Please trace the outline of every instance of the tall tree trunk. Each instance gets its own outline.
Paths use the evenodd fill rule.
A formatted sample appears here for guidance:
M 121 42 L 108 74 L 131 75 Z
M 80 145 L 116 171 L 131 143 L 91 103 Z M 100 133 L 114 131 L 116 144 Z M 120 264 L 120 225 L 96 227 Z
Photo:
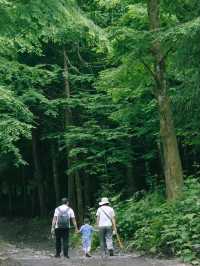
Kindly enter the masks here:
M 35 217 L 35 215 L 38 215 L 36 208 L 36 205 L 38 208 L 38 204 L 35 203 L 38 201 L 38 194 L 36 190 L 33 190 L 30 196 L 31 206 L 31 217 Z
M 78 216 L 78 221 L 81 225 L 82 224 L 84 215 L 83 201 L 82 188 L 81 180 L 80 176 L 78 172 L 75 173 L 75 178 L 76 192 L 77 200 Z
M 126 188 L 127 194 L 128 196 L 132 196 L 135 191 L 136 193 L 137 188 L 136 179 L 134 173 L 134 166 L 132 160 L 132 151 L 131 149 L 133 145 L 133 139 L 131 138 L 129 138 L 127 142 L 127 152 L 129 155 L 128 163 L 126 167 L 126 172 L 127 186 L 127 190 Z
M 84 173 L 84 185 L 83 189 L 84 193 L 84 212 L 87 213 L 88 209 L 91 205 L 91 194 L 90 196 L 92 186 L 91 181 L 88 175 Z
M 160 119 L 160 134 L 163 147 L 164 159 L 164 170 L 166 186 L 167 196 L 170 201 L 176 198 L 181 194 L 182 190 L 183 182 L 183 178 L 182 167 L 177 142 L 174 125 L 172 112 L 170 104 L 170 100 L 167 94 L 167 87 L 165 73 L 166 75 L 165 62 L 165 56 L 162 50 L 160 42 L 156 40 L 152 46 L 152 50 L 155 61 L 155 71 L 154 76 L 156 85 L 154 91 L 157 99 L 159 111 Z M 150 28 L 151 31 L 155 31 L 159 30 L 160 26 L 160 0 L 148 0 L 148 13 Z
M 63 51 L 64 65 L 64 97 L 65 99 L 69 99 L 70 97 L 70 91 L 69 78 L 68 63 L 66 50 L 64 47 Z M 73 174 L 69 173 L 68 174 L 68 196 L 70 203 L 74 208 L 76 205 L 75 198 L 76 200 L 75 193 L 75 179 Z M 66 130 L 67 126 L 71 125 L 72 123 L 72 114 L 71 110 L 67 105 L 64 110 L 64 130 Z M 70 150 L 70 148 L 69 146 L 67 152 L 66 150 L 67 158 L 68 168 L 69 170 L 72 162 L 68 155 Z
M 57 161 L 56 152 L 57 152 L 55 148 L 55 144 L 53 142 L 51 145 L 51 151 L 52 165 L 53 175 L 54 189 L 55 193 L 56 203 L 58 205 L 60 201 L 60 192 L 59 181 L 57 167 Z
M 68 197 L 71 205 L 75 210 L 77 209 L 76 192 L 75 175 L 72 173 L 68 173 Z M 69 170 L 72 164 L 72 159 L 68 157 L 67 159 L 68 163 L 68 168 Z
M 133 194 L 136 190 L 136 181 L 134 177 L 134 172 L 132 162 L 129 162 L 129 163 L 126 168 L 127 184 L 128 188 L 127 186 L 127 190 L 128 196 L 132 196 Z
M 8 200 L 9 198 L 8 205 L 9 211 L 8 215 L 11 216 L 13 215 L 13 200 L 12 189 L 12 185 L 9 185 L 8 190 Z
M 26 186 L 26 182 L 25 171 L 24 166 L 22 166 L 21 171 L 22 178 L 23 194 L 23 215 L 26 216 L 27 214 L 27 210 L 26 212 L 27 208 L 27 202 L 28 198 L 27 200 Z
M 78 214 L 79 221 L 82 221 L 83 215 L 83 206 L 82 189 L 80 177 L 80 176 L 77 170 L 75 173 L 68 173 L 68 196 L 71 203 L 73 207 L 78 208 Z M 68 59 L 65 47 L 63 50 L 64 64 L 64 96 L 66 99 L 70 98 L 70 91 L 69 78 L 68 63 Z M 64 127 L 66 130 L 66 127 L 73 124 L 72 113 L 70 107 L 66 107 L 65 110 L 65 118 Z M 72 164 L 74 159 L 73 160 L 67 156 L 68 166 L 68 170 Z M 68 154 L 69 156 L 69 153 L 72 147 L 68 147 L 67 155 Z
M 70 94 L 69 76 L 68 63 L 68 59 L 65 47 L 63 50 L 64 64 L 64 73 L 63 71 L 64 77 L 64 97 L 69 100 L 71 92 Z M 64 112 L 65 110 L 65 118 L 64 125 L 64 129 L 66 129 L 66 127 L 72 124 L 72 113 L 70 107 L 66 106 Z
M 161 173 L 164 173 L 165 169 L 164 159 L 163 152 L 163 150 L 162 143 L 160 139 L 161 138 L 157 139 L 157 146 L 159 158 L 161 170 Z
M 35 129 L 33 129 L 32 132 L 32 150 L 33 154 L 34 170 L 34 177 L 36 181 L 38 194 L 40 211 L 40 215 L 44 217 L 45 215 L 46 217 L 47 211 L 45 201 L 44 189 L 43 185 L 43 181 L 41 169 L 39 156 L 37 142 L 37 137 Z

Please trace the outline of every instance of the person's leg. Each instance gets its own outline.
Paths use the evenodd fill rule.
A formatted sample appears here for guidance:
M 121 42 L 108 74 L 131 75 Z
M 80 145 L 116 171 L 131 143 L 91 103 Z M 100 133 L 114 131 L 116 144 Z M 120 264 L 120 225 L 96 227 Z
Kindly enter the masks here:
M 86 240 L 84 237 L 82 240 L 82 244 L 84 253 L 85 256 L 87 253 L 87 245 Z
M 88 242 L 87 253 L 91 254 L 90 253 L 91 249 L 91 243 L 92 241 L 91 236 L 88 240 Z
M 106 253 L 106 245 L 105 232 L 105 228 L 103 227 L 99 229 L 100 243 L 102 255 L 105 255 Z
M 90 253 L 91 247 L 91 238 L 88 237 L 85 242 L 86 252 L 86 257 L 91 257 Z
M 55 233 L 56 243 L 56 252 L 55 257 L 60 257 L 61 249 L 61 236 L 60 229 L 56 228 L 58 229 L 55 229 Z
M 70 257 L 68 255 L 69 241 L 69 229 L 63 229 L 62 233 L 63 245 L 63 253 L 64 257 L 68 257 L 66 258 Z
M 114 253 L 113 250 L 114 250 L 113 245 L 112 234 L 113 236 L 112 229 L 113 228 L 109 227 L 107 229 L 106 227 L 105 237 L 106 241 L 106 245 L 109 252 L 110 257 L 111 256 L 115 255 L 112 253 Z

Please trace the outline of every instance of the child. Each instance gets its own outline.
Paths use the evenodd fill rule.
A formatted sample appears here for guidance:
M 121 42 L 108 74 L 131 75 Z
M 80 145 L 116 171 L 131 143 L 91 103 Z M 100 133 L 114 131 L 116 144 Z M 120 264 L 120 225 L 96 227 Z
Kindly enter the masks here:
M 79 231 L 82 235 L 82 242 L 83 250 L 85 254 L 86 257 L 91 257 L 90 253 L 91 247 L 92 234 L 94 230 L 95 229 L 91 226 L 88 218 L 85 218 L 84 221 L 84 225 L 82 225 Z

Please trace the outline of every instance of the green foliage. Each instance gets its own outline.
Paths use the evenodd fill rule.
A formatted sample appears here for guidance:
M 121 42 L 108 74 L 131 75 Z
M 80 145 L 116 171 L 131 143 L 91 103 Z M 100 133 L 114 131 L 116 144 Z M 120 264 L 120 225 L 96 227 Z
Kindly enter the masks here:
M 21 137 L 30 139 L 31 135 L 31 130 L 32 126 L 31 124 L 33 117 L 32 113 L 29 110 L 23 103 L 20 99 L 16 98 L 16 95 L 10 91 L 0 86 L 0 114 L 1 112 L 0 119 L 0 153 L 12 153 L 14 156 L 14 160 L 16 164 L 25 163 L 22 158 L 18 148 L 15 146 L 17 142 Z
M 137 200 L 137 196 L 129 200 L 124 203 L 116 204 L 119 225 L 119 229 L 124 238 L 128 241 L 130 247 L 145 251 L 145 252 L 154 254 L 159 253 L 181 257 L 186 262 L 192 262 L 193 264 L 197 264 L 200 233 L 199 217 L 200 207 L 199 195 L 200 191 L 200 185 L 199 180 L 190 177 L 186 179 L 185 184 L 183 197 L 175 202 L 165 202 L 164 196 L 162 192 L 157 192 L 145 194 L 140 200 Z
M 107 175 L 107 171 L 111 168 L 118 164 L 125 165 L 127 164 L 129 155 L 129 151 L 125 149 L 127 149 L 127 145 L 124 145 L 124 141 L 129 139 L 128 128 L 123 127 L 121 128 L 107 128 L 101 127 L 92 123 L 87 122 L 82 128 L 74 127 L 70 127 L 68 131 L 66 132 L 64 145 L 62 145 L 62 148 L 72 146 L 69 156 L 72 158 L 79 158 L 79 160 L 73 160 L 74 162 L 68 172 L 73 172 L 77 170 L 82 170 L 89 175 L 102 177 Z
M 161 29 L 155 32 L 149 31 L 146 1 L 140 0 L 88 0 L 68 1 L 41 0 L 19 1 L 0 0 L 0 154 L 1 158 L 0 171 L 0 200 L 10 204 L 4 213 L 13 214 L 13 202 L 17 203 L 19 207 L 14 206 L 15 214 L 38 215 L 37 181 L 35 177 L 36 170 L 33 163 L 31 132 L 34 127 L 36 134 L 37 153 L 41 175 L 41 187 L 46 195 L 44 204 L 49 210 L 54 206 L 55 196 L 54 180 L 57 176 L 61 195 L 67 194 L 67 178 L 71 175 L 79 173 L 85 212 L 96 204 L 97 198 L 103 194 L 109 197 L 119 192 L 123 200 L 134 194 L 134 198 L 115 206 L 117 207 L 121 232 L 125 240 L 129 241 L 129 246 L 153 253 L 159 252 L 181 256 L 187 261 L 194 261 L 196 257 L 195 247 L 198 243 L 199 233 L 198 218 L 199 206 L 195 201 L 200 189 L 197 181 L 187 181 L 182 202 L 166 203 L 164 195 L 159 190 L 159 184 L 163 183 L 162 152 L 160 145 L 158 108 L 153 92 L 153 80 L 152 75 L 154 62 L 151 51 L 152 43 L 159 40 L 166 58 L 168 92 L 172 100 L 176 127 L 185 173 L 199 173 L 199 154 L 200 148 L 199 129 L 200 112 L 199 103 L 200 66 L 199 31 L 199 1 L 195 0 L 161 1 Z M 67 54 L 68 75 L 63 73 L 63 48 Z M 70 88 L 70 98 L 66 98 L 64 91 L 67 75 Z M 70 110 L 72 117 L 71 125 L 66 125 L 66 110 Z M 158 191 L 153 194 L 136 193 L 141 189 Z M 77 236 L 73 236 L 73 242 L 77 242 Z M 96 236 L 94 246 L 99 243 Z M 15 165 L 22 165 L 16 170 Z M 34 224 L 39 228 L 39 222 Z

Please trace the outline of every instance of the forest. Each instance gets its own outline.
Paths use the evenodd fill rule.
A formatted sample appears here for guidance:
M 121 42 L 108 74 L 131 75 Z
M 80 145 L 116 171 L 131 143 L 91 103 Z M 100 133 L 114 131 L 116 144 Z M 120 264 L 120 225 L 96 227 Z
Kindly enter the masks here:
M 0 215 L 4 217 L 51 217 L 54 209 L 60 202 L 61 197 L 67 196 L 75 212 L 80 223 L 85 215 L 97 207 L 100 197 L 109 197 L 118 212 L 118 222 L 122 237 L 132 247 L 152 253 L 162 252 L 167 254 L 180 256 L 185 260 L 198 264 L 198 253 L 195 247 L 199 245 L 200 233 L 199 215 L 200 211 L 200 125 L 200 45 L 200 1 L 196 0 L 14 0 L 0 0 L 0 202 Z

